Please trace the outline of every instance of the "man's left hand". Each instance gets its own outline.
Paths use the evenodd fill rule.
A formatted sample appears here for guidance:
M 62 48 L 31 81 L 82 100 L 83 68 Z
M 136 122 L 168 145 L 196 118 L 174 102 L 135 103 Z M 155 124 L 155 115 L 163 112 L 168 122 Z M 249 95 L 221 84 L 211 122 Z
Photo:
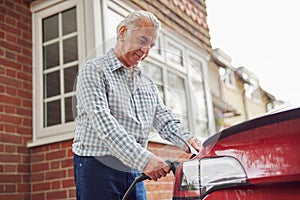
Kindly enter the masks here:
M 187 141 L 190 145 L 191 146 L 198 152 L 200 152 L 201 148 L 201 141 L 198 139 L 194 137 L 191 138 Z

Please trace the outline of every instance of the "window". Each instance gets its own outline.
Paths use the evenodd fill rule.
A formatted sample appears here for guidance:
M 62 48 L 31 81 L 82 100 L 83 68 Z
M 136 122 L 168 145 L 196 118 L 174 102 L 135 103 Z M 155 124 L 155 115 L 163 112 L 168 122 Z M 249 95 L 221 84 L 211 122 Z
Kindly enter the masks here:
M 261 95 L 259 86 L 256 84 L 251 84 L 245 83 L 244 85 L 245 93 L 246 97 L 251 100 L 258 102 L 261 102 Z
M 234 72 L 232 69 L 228 68 L 224 69 L 225 68 L 219 68 L 219 73 L 221 77 L 222 81 L 223 80 L 227 87 L 232 88 L 232 89 L 236 88 L 236 84 Z
M 73 121 L 72 104 L 72 98 L 74 94 L 73 88 L 78 69 L 78 57 L 77 32 L 76 11 L 76 7 L 74 7 L 51 16 L 42 19 L 42 28 L 43 36 L 42 40 L 43 52 L 43 87 L 43 126 L 44 128 Z
M 34 131 L 33 142 L 44 140 L 50 142 L 55 137 L 54 141 L 66 138 L 70 138 L 73 136 L 74 126 L 73 108 L 72 101 L 75 95 L 74 85 L 78 70 L 81 61 L 82 53 L 81 49 L 83 49 L 80 42 L 82 35 L 82 25 L 79 19 L 82 14 L 81 7 L 81 1 L 63 1 L 60 3 L 52 5 L 50 1 L 42 1 L 38 2 L 34 2 L 32 8 L 34 22 L 33 27 L 35 38 L 33 42 L 34 46 L 33 53 L 34 60 L 33 67 L 34 71 L 33 75 L 34 85 Z

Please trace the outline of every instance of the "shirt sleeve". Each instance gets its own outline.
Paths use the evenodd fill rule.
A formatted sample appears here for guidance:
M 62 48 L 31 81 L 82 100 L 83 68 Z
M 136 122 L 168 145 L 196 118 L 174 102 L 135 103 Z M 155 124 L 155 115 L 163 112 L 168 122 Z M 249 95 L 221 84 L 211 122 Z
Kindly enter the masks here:
M 182 140 L 186 141 L 193 137 L 193 136 L 189 131 L 168 107 L 165 106 L 162 100 L 158 94 L 156 110 L 153 123 L 154 128 L 156 129 L 162 138 L 167 140 L 183 149 L 184 149 L 185 145 L 185 144 Z
M 105 67 L 101 67 L 94 63 L 89 62 L 80 71 L 77 82 L 77 98 L 78 104 L 88 117 L 87 118 L 103 144 L 104 143 L 111 153 L 114 156 L 120 160 L 126 165 L 137 170 L 142 171 L 152 155 L 150 151 L 147 150 L 137 143 L 134 137 L 127 134 L 126 130 L 118 122 L 115 117 L 111 115 L 107 98 L 106 87 Z

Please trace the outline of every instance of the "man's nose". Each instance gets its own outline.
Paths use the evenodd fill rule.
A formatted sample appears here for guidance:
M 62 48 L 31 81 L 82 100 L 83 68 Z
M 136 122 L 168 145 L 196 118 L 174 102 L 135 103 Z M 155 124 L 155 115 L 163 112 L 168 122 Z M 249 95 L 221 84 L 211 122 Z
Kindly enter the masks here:
M 140 49 L 142 50 L 144 54 L 148 54 L 150 49 L 150 46 L 144 46 Z

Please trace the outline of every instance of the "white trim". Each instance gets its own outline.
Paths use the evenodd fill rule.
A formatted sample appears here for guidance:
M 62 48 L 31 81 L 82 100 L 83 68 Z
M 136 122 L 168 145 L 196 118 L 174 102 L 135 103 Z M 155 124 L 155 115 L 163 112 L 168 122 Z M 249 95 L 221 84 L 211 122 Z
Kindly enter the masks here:
M 48 144 L 53 143 L 60 142 L 68 140 L 72 140 L 74 136 L 74 132 L 68 132 L 61 135 L 53 135 L 48 137 L 40 138 L 39 139 L 28 142 L 26 146 L 29 148 L 30 148 L 34 147 Z
M 33 31 L 32 37 L 33 45 L 33 64 L 32 68 L 33 84 L 33 135 L 32 142 L 28 142 L 28 147 L 59 141 L 72 138 L 75 130 L 74 122 L 65 122 L 65 123 L 44 128 L 43 125 L 43 106 L 44 102 L 43 91 L 43 65 L 42 54 L 43 50 L 42 31 L 42 19 L 52 15 L 57 14 L 72 7 L 76 7 L 77 28 L 77 32 L 63 37 L 65 38 L 73 36 L 77 36 L 78 48 L 78 60 L 73 62 L 74 65 L 79 64 L 82 60 L 83 54 L 85 54 L 82 41 L 84 37 L 84 31 L 82 19 L 83 11 L 83 0 L 74 0 L 66 1 L 54 0 L 52 1 L 36 1 L 31 4 Z M 65 111 L 64 107 L 64 98 L 71 96 L 75 92 L 69 92 L 62 95 L 58 95 L 58 99 L 61 99 L 61 116 L 64 123 L 64 115 Z M 60 74 L 61 90 L 63 92 L 62 84 L 64 81 L 62 74 Z M 56 67 L 44 71 L 50 72 L 58 68 Z M 72 65 L 69 63 L 63 66 L 63 69 Z M 49 43 L 56 42 L 55 39 L 47 42 Z M 62 54 L 60 54 L 60 62 L 63 59 Z M 62 23 L 60 18 L 58 23 Z M 61 69 L 56 72 L 61 73 Z M 56 99 L 57 97 L 54 97 L 50 99 Z M 61 40 L 62 38 L 57 39 Z

